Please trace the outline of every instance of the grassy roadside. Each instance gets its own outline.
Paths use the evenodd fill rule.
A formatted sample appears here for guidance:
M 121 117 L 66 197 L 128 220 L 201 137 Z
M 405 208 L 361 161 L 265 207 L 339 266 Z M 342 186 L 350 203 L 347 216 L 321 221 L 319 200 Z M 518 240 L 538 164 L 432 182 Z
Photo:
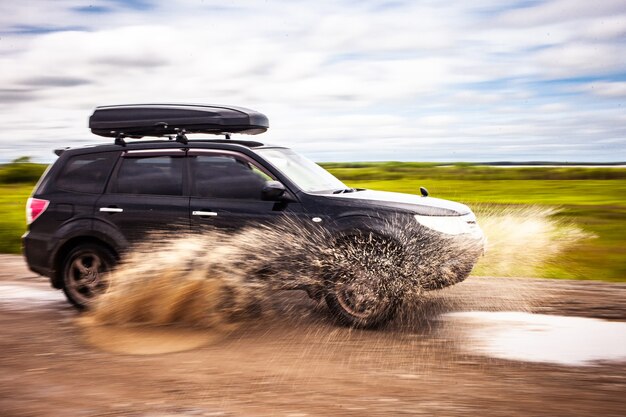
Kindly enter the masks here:
M 418 194 L 420 185 L 426 187 L 432 196 L 464 202 L 474 208 L 480 216 L 481 208 L 488 207 L 491 211 L 512 206 L 523 207 L 537 206 L 557 209 L 550 217 L 561 225 L 572 225 L 584 231 L 588 236 L 567 247 L 554 259 L 535 272 L 538 276 L 554 278 L 589 279 L 622 282 L 626 282 L 626 168 L 549 168 L 543 167 L 521 168 L 480 167 L 459 165 L 447 166 L 435 166 L 431 164 L 397 163 L 373 163 L 369 164 L 327 164 L 326 168 L 350 186 L 355 187 Z
M 26 228 L 25 213 L 25 209 L 26 201 L 34 186 L 34 184 L 6 184 L 0 185 L 0 253 L 20 253 L 21 244 L 20 239 Z
M 325 164 L 326 168 L 350 186 L 357 187 L 418 194 L 420 185 L 427 187 L 432 196 L 464 202 L 473 207 L 479 215 L 485 207 L 492 211 L 499 208 L 537 206 L 558 209 L 550 217 L 562 224 L 575 226 L 585 231 L 589 236 L 569 246 L 552 262 L 546 264 L 536 272 L 537 276 L 556 278 L 589 279 L 626 282 L 626 168 L 506 168 L 463 165 L 442 166 L 420 163 L 359 163 L 355 164 Z M 44 167 L 33 164 L 25 164 L 7 174 L 6 167 L 0 167 L 0 253 L 20 253 L 20 236 L 25 230 L 25 202 Z M 24 174 L 25 167 L 34 172 Z

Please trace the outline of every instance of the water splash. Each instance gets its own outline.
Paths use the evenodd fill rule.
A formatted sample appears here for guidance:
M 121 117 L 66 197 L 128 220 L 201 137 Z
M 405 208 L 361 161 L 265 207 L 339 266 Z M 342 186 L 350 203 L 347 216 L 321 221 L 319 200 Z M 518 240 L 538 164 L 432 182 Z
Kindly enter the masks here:
M 212 230 L 184 236 L 155 235 L 134 249 L 109 277 L 110 289 L 98 299 L 91 313 L 92 322 L 99 325 L 179 325 L 230 331 L 236 323 L 272 314 L 274 294 L 279 290 L 305 289 L 313 299 L 321 301 L 329 291 L 340 291 L 342 284 L 357 288 L 366 304 L 371 297 L 387 300 L 420 300 L 424 291 L 450 286 L 466 278 L 483 249 L 481 242 L 461 237 L 442 237 L 418 225 L 412 217 L 399 215 L 386 220 L 378 234 L 353 231 L 338 235 L 329 228 L 285 218 L 272 224 L 245 228 L 235 232 Z M 480 272 L 503 276 L 520 273 L 519 264 L 533 270 L 579 236 L 577 229 L 571 229 L 564 239 L 557 239 L 561 226 L 550 219 L 551 211 L 543 209 L 492 211 L 481 207 L 482 225 L 489 239 L 488 253 L 481 261 Z
M 520 277 L 542 277 L 542 271 L 552 263 L 558 260 L 558 255 L 576 242 L 593 237 L 573 224 L 558 220 L 555 216 L 558 212 L 556 208 L 533 206 L 507 206 L 483 205 L 476 207 L 476 213 L 480 224 L 487 238 L 486 253 L 476 266 L 473 274 L 483 276 Z
M 290 219 L 283 219 L 271 225 L 250 227 L 231 233 L 214 230 L 182 237 L 154 236 L 145 243 L 135 248 L 120 266 L 109 277 L 110 289 L 97 300 L 91 315 L 96 323 L 111 325 L 138 323 L 150 325 L 178 324 L 214 328 L 246 318 L 255 317 L 272 308 L 267 304 L 276 290 L 304 289 L 314 298 L 321 299 L 327 291 L 339 282 L 344 283 L 359 279 L 372 284 L 375 296 L 396 299 L 419 296 L 424 290 L 444 287 L 465 279 L 482 248 L 482 243 L 458 237 L 443 238 L 417 225 L 413 219 L 407 220 L 398 216 L 387 221 L 380 233 L 363 233 L 355 230 L 340 234 L 318 225 L 310 225 Z

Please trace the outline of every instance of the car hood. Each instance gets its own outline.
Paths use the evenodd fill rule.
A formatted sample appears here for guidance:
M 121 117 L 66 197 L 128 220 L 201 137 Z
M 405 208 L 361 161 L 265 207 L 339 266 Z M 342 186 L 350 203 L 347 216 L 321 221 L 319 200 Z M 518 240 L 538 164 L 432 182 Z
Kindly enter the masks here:
M 346 201 L 355 201 L 359 200 L 366 204 L 389 208 L 406 210 L 414 212 L 416 214 L 436 216 L 455 216 L 468 214 L 472 211 L 466 205 L 452 201 L 430 197 L 425 197 L 409 194 L 369 190 L 354 191 L 356 192 L 329 195 L 328 198 L 338 199 Z

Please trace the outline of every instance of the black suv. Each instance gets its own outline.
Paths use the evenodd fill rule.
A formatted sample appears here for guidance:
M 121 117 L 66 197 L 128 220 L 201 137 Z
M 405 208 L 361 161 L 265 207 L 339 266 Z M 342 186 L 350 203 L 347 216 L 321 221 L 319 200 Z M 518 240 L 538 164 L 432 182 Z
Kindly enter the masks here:
M 284 214 L 314 224 L 326 225 L 339 235 L 351 229 L 382 236 L 384 220 L 393 215 L 409 216 L 416 225 L 444 235 L 463 235 L 482 242 L 482 234 L 470 209 L 462 204 L 428 197 L 425 189 L 421 196 L 349 188 L 321 167 L 287 148 L 251 141 L 230 139 L 230 133 L 261 133 L 268 128 L 267 118 L 259 113 L 239 107 L 187 105 L 133 105 L 98 107 L 90 118 L 92 133 L 115 138 L 113 143 L 54 151 L 60 156 L 41 178 L 27 204 L 28 231 L 23 237 L 23 250 L 29 266 L 35 272 L 50 277 L 53 288 L 63 289 L 69 301 L 79 308 L 85 307 L 102 289 L 101 274 L 115 265 L 126 250 L 152 230 L 161 230 L 166 226 L 181 231 L 197 230 L 205 225 L 227 229 L 262 223 Z M 349 292 L 342 295 L 329 291 L 325 296 L 332 310 L 350 324 L 369 326 L 389 319 L 394 312 L 387 311 L 369 316 L 349 302 Z M 226 139 L 187 139 L 187 133 L 224 134 Z M 129 138 L 146 137 L 158 137 L 162 139 L 128 142 Z

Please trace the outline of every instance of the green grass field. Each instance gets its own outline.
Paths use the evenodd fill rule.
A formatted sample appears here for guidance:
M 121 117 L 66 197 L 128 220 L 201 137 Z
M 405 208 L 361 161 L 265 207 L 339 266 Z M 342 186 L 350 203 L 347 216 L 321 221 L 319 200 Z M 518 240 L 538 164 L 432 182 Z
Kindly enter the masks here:
M 587 235 L 563 247 L 559 254 L 530 272 L 521 266 L 514 270 L 520 274 L 554 278 L 588 279 L 626 282 L 626 168 L 502 168 L 461 164 L 446 166 L 424 163 L 360 163 L 356 164 L 324 164 L 325 167 L 348 185 L 354 187 L 419 194 L 419 186 L 427 187 L 432 196 L 464 202 L 471 206 L 479 216 L 517 208 L 556 208 L 549 218 L 565 230 L 572 227 L 584 231 Z M 26 201 L 35 183 L 33 179 L 26 182 L 18 179 L 16 183 L 1 183 L 5 167 L 0 169 L 0 253 L 20 253 L 20 237 L 25 229 L 24 209 Z M 486 266 L 479 266 L 475 272 L 479 274 L 499 273 Z M 514 251 L 524 252 L 525 242 L 519 242 Z M 43 166 L 34 171 L 41 173 Z
M 482 211 L 495 212 L 513 207 L 544 207 L 557 209 L 550 217 L 556 223 L 565 227 L 573 226 L 585 232 L 587 236 L 568 245 L 553 259 L 533 271 L 530 275 L 553 278 L 587 279 L 626 282 L 626 168 L 548 168 L 544 167 L 518 168 L 455 165 L 451 166 L 438 166 L 434 164 L 406 163 L 361 163 L 357 164 L 324 164 L 326 168 L 351 187 L 419 194 L 419 186 L 427 187 L 431 196 L 463 202 L 473 207 L 480 219 Z M 488 268 L 477 268 L 476 273 L 491 272 Z
M 20 239 L 26 228 L 25 213 L 25 206 L 26 202 L 35 184 L 5 184 L 0 186 L 0 253 L 19 253 L 21 246 Z

